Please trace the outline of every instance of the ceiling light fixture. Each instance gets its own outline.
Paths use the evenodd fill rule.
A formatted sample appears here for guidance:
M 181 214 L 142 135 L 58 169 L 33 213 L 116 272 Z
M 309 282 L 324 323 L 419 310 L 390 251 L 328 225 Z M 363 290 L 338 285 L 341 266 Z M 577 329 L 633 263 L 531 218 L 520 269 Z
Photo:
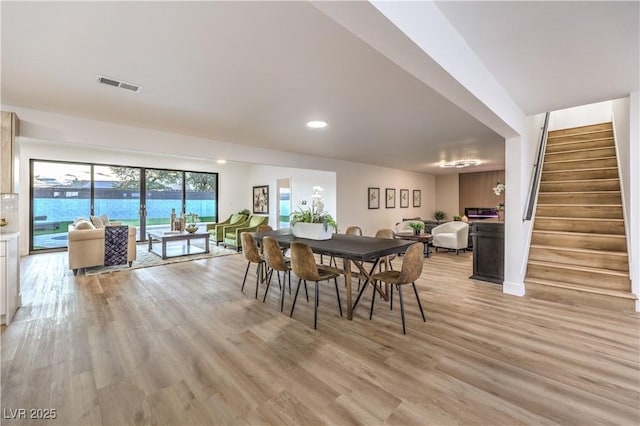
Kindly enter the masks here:
M 326 121 L 320 120 L 313 120 L 308 122 L 307 121 L 306 125 L 311 128 L 318 129 L 327 127 L 328 123 Z
M 219 164 L 225 164 L 226 162 L 226 160 L 222 159 L 218 159 L 217 162 Z
M 458 160 L 449 162 L 445 162 L 440 164 L 440 167 L 445 168 L 464 168 L 466 167 L 478 165 L 481 161 L 474 159 L 467 159 L 463 160 Z

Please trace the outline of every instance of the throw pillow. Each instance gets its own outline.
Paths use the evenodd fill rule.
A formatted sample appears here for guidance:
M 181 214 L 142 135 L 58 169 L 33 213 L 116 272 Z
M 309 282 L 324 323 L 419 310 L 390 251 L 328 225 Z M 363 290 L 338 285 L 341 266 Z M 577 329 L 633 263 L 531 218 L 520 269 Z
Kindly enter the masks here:
M 84 219 L 77 221 L 75 224 L 75 230 L 95 229 L 95 227 L 92 223 L 85 219 Z
M 101 217 L 91 215 L 90 218 L 91 223 L 96 227 L 94 228 L 104 228 L 104 226 L 105 226 Z
M 104 214 L 100 216 L 100 217 L 103 223 L 103 226 L 111 226 L 111 223 L 106 214 Z

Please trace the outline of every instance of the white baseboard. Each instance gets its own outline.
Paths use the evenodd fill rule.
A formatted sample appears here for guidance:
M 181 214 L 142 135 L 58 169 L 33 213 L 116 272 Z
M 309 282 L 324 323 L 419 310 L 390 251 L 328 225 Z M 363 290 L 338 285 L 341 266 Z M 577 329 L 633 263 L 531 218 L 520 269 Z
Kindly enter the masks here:
M 504 281 L 503 284 L 503 293 L 520 297 L 524 296 L 526 292 L 524 283 L 520 282 L 521 283 Z

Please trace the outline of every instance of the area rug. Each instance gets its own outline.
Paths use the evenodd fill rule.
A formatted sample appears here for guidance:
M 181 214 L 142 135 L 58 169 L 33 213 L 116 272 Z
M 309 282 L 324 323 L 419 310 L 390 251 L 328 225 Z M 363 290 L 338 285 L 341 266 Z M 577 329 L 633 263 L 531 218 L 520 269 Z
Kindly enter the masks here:
M 169 264 L 230 255 L 239 253 L 235 250 L 227 249 L 214 244 L 210 246 L 210 253 L 206 254 L 204 253 L 185 256 L 171 257 L 163 260 L 159 255 L 148 251 L 148 245 L 146 244 L 138 244 L 136 248 L 137 252 L 136 254 L 137 258 L 129 268 L 128 264 L 123 265 L 109 266 L 100 266 L 85 268 L 84 274 L 87 276 L 137 269 Z M 156 249 L 154 245 L 154 250 Z

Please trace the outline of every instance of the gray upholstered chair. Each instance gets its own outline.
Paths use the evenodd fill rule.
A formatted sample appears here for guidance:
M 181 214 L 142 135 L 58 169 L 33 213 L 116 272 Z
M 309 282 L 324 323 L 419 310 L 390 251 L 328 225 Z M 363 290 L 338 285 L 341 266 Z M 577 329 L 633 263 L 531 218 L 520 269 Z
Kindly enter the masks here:
M 431 233 L 433 237 L 433 245 L 436 249 L 441 248 L 454 249 L 458 255 L 459 250 L 466 250 L 468 244 L 469 224 L 461 221 L 454 221 L 452 222 L 447 222 L 433 228 Z

